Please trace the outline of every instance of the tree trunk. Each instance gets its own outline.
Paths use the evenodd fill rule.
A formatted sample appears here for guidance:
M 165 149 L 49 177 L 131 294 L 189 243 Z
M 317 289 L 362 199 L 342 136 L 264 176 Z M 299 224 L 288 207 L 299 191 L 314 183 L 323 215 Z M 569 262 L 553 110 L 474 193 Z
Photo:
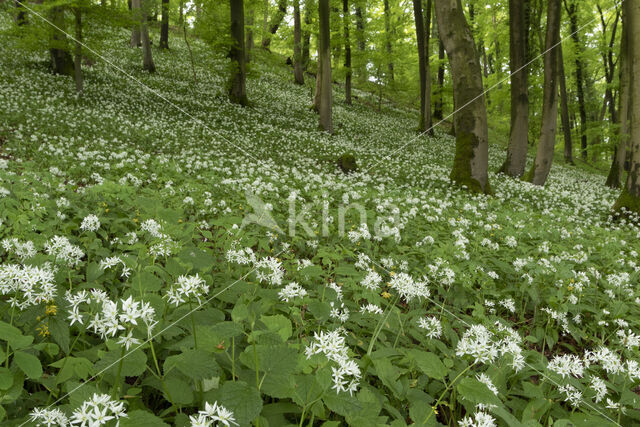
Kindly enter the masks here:
M 180 0 L 179 7 L 179 26 L 181 26 L 182 28 L 184 21 L 184 0 Z
M 509 0 L 510 32 L 510 60 L 511 82 L 511 129 L 506 161 L 503 171 L 511 177 L 521 177 L 525 171 L 528 146 L 528 121 L 529 109 L 528 86 L 527 49 L 528 30 L 525 24 L 525 5 L 523 0 Z
M 419 64 L 420 94 L 420 105 L 419 130 L 421 133 L 431 129 L 430 75 L 428 46 L 429 32 L 430 28 L 425 25 L 428 21 L 430 23 L 431 0 L 427 4 L 427 20 L 423 15 L 423 9 L 422 0 L 413 0 L 414 17 L 416 33 Z
M 564 0 L 565 7 L 568 13 L 570 20 L 570 28 L 575 48 L 576 57 L 575 61 L 576 69 L 576 79 L 580 118 L 581 148 L 581 156 L 583 160 L 587 160 L 587 117 L 584 90 L 583 64 L 581 56 L 583 51 L 578 32 L 577 2 L 572 2 L 571 6 L 567 5 L 567 0 Z
M 148 11 L 148 0 L 133 0 L 134 4 L 137 3 L 138 7 L 141 11 L 140 31 L 143 53 L 143 69 L 151 73 L 155 72 L 155 66 L 153 61 L 150 41 L 147 21 Z
M 244 17 L 244 0 L 230 0 L 231 34 L 232 42 L 232 46 L 230 50 L 230 56 L 232 63 L 232 67 L 230 83 L 229 98 L 231 102 L 245 106 L 249 104 L 246 92 L 246 66 L 245 62 L 246 54 L 245 50 Z
M 345 53 L 345 60 L 344 65 L 346 70 L 345 85 L 345 101 L 347 105 L 352 105 L 352 67 L 351 49 L 350 32 L 350 15 L 349 0 L 343 0 L 343 13 L 344 31 Z
M 574 164 L 572 143 L 571 126 L 568 107 L 568 99 L 566 85 L 566 78 L 563 59 L 562 44 L 557 47 L 558 51 L 558 75 L 560 95 L 561 115 L 561 120 L 564 138 L 564 159 L 567 164 Z
M 26 24 L 27 23 L 26 16 L 26 12 L 24 8 L 20 2 L 16 0 L 14 3 L 15 7 L 17 10 L 15 21 L 18 26 L 22 26 Z
M 620 188 L 628 150 L 627 149 L 629 139 L 630 99 L 630 56 L 629 48 L 630 46 L 628 29 L 628 18 L 623 12 L 623 25 L 620 46 L 620 62 L 619 77 L 620 83 L 619 114 L 618 116 L 620 123 L 618 134 L 618 144 L 615 150 L 611 167 L 605 184 L 611 188 Z M 623 5 L 623 9 L 626 13 L 627 9 Z
M 544 69 L 543 108 L 540 139 L 533 167 L 527 175 L 526 180 L 536 185 L 544 185 L 550 171 L 554 154 L 558 111 L 558 64 L 559 54 L 552 48 L 560 42 L 560 30 L 561 8 L 560 0 L 549 0 L 547 12 L 547 26 L 545 42 Z
M 82 59 L 82 12 L 79 5 L 74 8 L 75 22 L 75 41 L 74 64 L 76 91 L 79 95 L 83 89 L 83 77 L 81 65 Z
M 436 15 L 440 38 L 444 44 L 450 62 L 454 92 L 454 104 L 460 109 L 454 117 L 456 132 L 456 151 L 450 179 L 459 185 L 463 185 L 473 192 L 491 193 L 488 177 L 488 137 L 487 118 L 481 70 L 472 32 L 465 18 L 460 0 L 436 0 L 435 5 Z
M 246 53 L 246 63 L 249 63 L 251 60 L 251 52 L 254 46 L 254 35 L 253 28 L 255 20 L 255 13 L 254 8 L 250 8 L 247 18 L 246 22 L 247 26 L 246 31 L 246 41 L 245 45 Z
M 365 52 L 366 48 L 365 21 L 364 14 L 366 10 L 362 10 L 366 7 L 366 2 L 359 0 L 355 0 L 355 18 L 356 28 L 355 35 L 358 53 L 358 64 L 364 64 L 363 58 L 366 58 Z M 358 79 L 362 85 L 367 81 L 367 71 L 366 66 L 359 65 L 358 70 Z
M 71 55 L 68 51 L 69 47 L 66 40 L 66 36 L 58 30 L 54 28 L 50 33 L 50 61 L 52 73 L 61 75 L 74 76 L 74 64 Z M 65 28 L 64 15 L 64 9 L 60 6 L 51 7 L 51 20 L 56 27 L 63 29 Z
M 445 60 L 445 50 L 444 45 L 440 39 L 438 43 L 439 44 L 438 55 L 439 63 L 437 77 L 436 101 L 435 102 L 433 118 L 439 120 L 443 120 L 443 96 L 444 92 Z
M 307 70 L 309 64 L 310 56 L 310 45 L 311 33 L 310 29 L 311 23 L 311 9 L 310 0 L 305 0 L 305 11 L 304 18 L 305 26 L 303 30 L 302 41 L 302 62 L 303 70 Z
M 333 133 L 332 118 L 332 89 L 330 39 L 330 15 L 329 0 L 319 0 L 319 43 L 320 47 L 319 52 L 320 64 L 322 71 L 320 74 L 320 90 L 319 121 L 321 129 L 329 133 Z
M 626 209 L 640 215 L 640 79 L 638 75 L 640 71 L 640 2 L 623 2 L 625 19 L 624 24 L 627 28 L 629 53 L 629 65 L 630 91 L 629 95 L 630 103 L 630 136 L 629 147 L 631 151 L 631 157 L 629 171 L 624 189 L 614 206 L 615 210 Z
M 294 66 L 294 80 L 296 84 L 304 85 L 304 79 L 302 62 L 301 29 L 300 2 L 300 0 L 293 0 L 294 8 L 294 58 L 293 62 Z
M 132 30 L 130 41 L 130 47 L 140 47 L 141 45 L 140 20 L 141 22 L 140 0 L 130 0 L 128 3 L 131 13 L 132 19 L 134 23 Z
M 384 0 L 384 19 L 385 25 L 386 45 L 386 49 L 388 56 L 388 75 L 389 81 L 394 81 L 394 66 L 392 56 L 392 50 L 391 17 L 391 13 L 390 9 L 389 0 Z
M 168 49 L 169 47 L 168 43 L 169 35 L 169 0 L 162 0 L 161 4 L 162 12 L 162 18 L 159 45 L 160 49 Z
M 285 16 L 287 11 L 287 0 L 279 0 L 278 5 L 278 11 L 274 16 L 269 26 L 268 32 L 266 32 L 262 41 L 262 48 L 268 50 L 270 46 L 271 42 L 271 36 L 275 35 Z

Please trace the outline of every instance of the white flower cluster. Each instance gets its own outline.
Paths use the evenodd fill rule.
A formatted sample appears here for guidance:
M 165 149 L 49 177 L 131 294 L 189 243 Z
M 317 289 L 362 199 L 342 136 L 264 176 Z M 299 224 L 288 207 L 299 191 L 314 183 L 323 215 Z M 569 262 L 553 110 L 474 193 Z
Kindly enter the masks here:
M 179 246 L 178 242 L 174 241 L 168 234 L 163 233 L 161 225 L 156 221 L 152 219 L 148 219 L 141 224 L 141 229 L 146 232 L 147 232 L 153 237 L 160 240 L 159 242 L 152 244 L 149 249 L 149 254 L 153 256 L 169 256 L 177 250 Z
M 426 330 L 427 337 L 431 339 L 440 337 L 442 333 L 442 328 L 440 320 L 434 317 L 421 317 L 418 321 L 418 326 L 421 328 Z
M 78 425 L 81 427 L 97 427 L 107 424 L 112 420 L 116 420 L 116 426 L 121 418 L 127 417 L 124 407 L 124 402 L 112 400 L 107 394 L 95 394 L 88 400 L 83 402 L 81 406 L 73 412 L 71 417 L 69 418 L 58 408 L 51 409 L 47 408 L 35 408 L 31 413 L 31 421 L 37 425 L 56 426 L 64 427 Z
M 565 401 L 571 405 L 575 407 L 579 406 L 582 400 L 582 393 L 573 386 L 571 385 L 567 384 L 559 386 L 559 391 L 565 394 Z
M 45 243 L 44 247 L 47 254 L 55 258 L 56 262 L 61 261 L 65 263 L 70 267 L 76 266 L 84 256 L 84 252 L 79 247 L 72 244 L 67 237 L 56 235 Z
M 361 223 L 359 228 L 357 230 L 349 231 L 348 236 L 349 240 L 353 243 L 357 243 L 361 240 L 367 240 L 371 239 L 371 235 L 369 231 L 366 223 Z
M 564 378 L 571 375 L 578 378 L 582 377 L 584 372 L 584 366 L 580 358 L 572 354 L 564 354 L 566 355 L 556 356 L 548 363 L 547 368 L 552 371 L 560 375 Z
M 305 353 L 308 359 L 317 354 L 323 354 L 331 361 L 336 363 L 339 367 L 332 367 L 332 376 L 334 384 L 333 388 L 338 392 L 347 391 L 351 394 L 357 390 L 361 376 L 360 368 L 356 362 L 347 356 L 348 348 L 346 345 L 344 336 L 342 336 L 339 329 L 328 332 L 320 331 L 320 333 L 314 332 L 314 341 L 305 349 Z
M 108 257 L 100 261 L 99 266 L 100 269 L 105 270 L 112 268 L 120 264 L 122 265 L 122 271 L 120 277 L 124 278 L 128 278 L 131 274 L 131 270 L 122 259 L 118 256 L 114 256 L 112 257 Z
M 227 261 L 233 263 L 244 265 L 254 264 L 256 260 L 256 256 L 251 248 L 247 247 L 247 248 L 237 250 L 235 249 L 229 249 L 226 254 Z
M 373 270 L 370 270 L 365 277 L 360 283 L 364 287 L 370 290 L 375 291 L 378 289 L 382 281 L 382 278 L 380 274 Z
M 7 238 L 2 240 L 1 245 L 5 251 L 11 253 L 15 253 L 18 258 L 23 262 L 28 259 L 31 258 L 37 254 L 34 243 L 31 241 L 22 242 L 15 238 Z
M 18 265 L 14 264 L 0 265 L 0 295 L 10 295 L 9 302 L 12 307 L 17 307 L 22 310 L 28 307 L 53 300 L 56 294 L 56 287 L 54 283 L 54 271 L 48 263 L 40 267 L 25 265 Z
M 398 292 L 399 296 L 408 302 L 416 297 L 421 297 L 428 298 L 430 294 L 426 281 L 414 281 L 412 277 L 406 273 L 403 272 L 393 275 L 390 281 L 390 286 Z
M 458 342 L 456 349 L 456 355 L 460 357 L 467 355 L 473 357 L 475 363 L 490 363 L 494 361 L 499 357 L 506 355 L 512 355 L 512 361 L 511 366 L 517 372 L 526 364 L 520 346 L 522 339 L 516 332 L 496 321 L 495 325 L 502 337 L 499 337 L 490 331 L 483 325 L 473 325 L 464 333 L 462 338 Z
M 485 412 L 479 411 L 473 414 L 473 416 L 467 416 L 460 421 L 458 423 L 460 427 L 495 427 L 496 425 L 495 420 L 492 416 Z
M 170 303 L 176 306 L 191 301 L 191 298 L 195 298 L 198 302 L 198 304 L 202 304 L 201 297 L 209 293 L 209 288 L 204 279 L 200 278 L 198 274 L 191 276 L 187 276 L 183 275 L 179 276 L 176 283 L 167 291 L 166 296 Z
M 111 301 L 105 292 L 96 290 L 89 293 L 85 289 L 74 294 L 68 291 L 65 297 L 71 306 L 69 312 L 70 325 L 77 323 L 84 324 L 84 316 L 93 316 L 88 326 L 103 339 L 114 337 L 122 331 L 128 332 L 119 336 L 118 344 L 123 345 L 128 349 L 132 345 L 140 344 L 141 340 L 133 337 L 133 330 L 138 324 L 138 319 L 142 320 L 146 327 L 147 336 L 151 335 L 152 329 L 156 325 L 155 312 L 149 303 L 136 301 L 130 296 L 126 300 L 122 299 L 118 302 Z M 95 307 L 95 311 L 80 312 L 80 307 L 82 303 L 90 305 L 90 309 Z
M 339 308 L 333 301 L 330 304 L 331 309 L 330 310 L 330 317 L 338 320 L 343 323 L 349 319 L 349 310 L 342 302 Z
M 191 427 L 214 427 L 222 425 L 229 427 L 231 424 L 238 425 L 236 424 L 233 412 L 220 405 L 216 401 L 212 404 L 205 402 L 205 409 L 198 412 L 198 414 L 190 417 Z
M 296 282 L 291 282 L 282 289 L 278 293 L 279 298 L 283 301 L 288 302 L 292 299 L 300 297 L 301 298 L 307 295 L 307 291 Z
M 365 313 L 372 314 L 381 315 L 383 314 L 383 310 L 378 306 L 374 304 L 369 303 L 360 307 L 360 313 L 367 314 Z
M 83 218 L 82 223 L 81 221 L 80 229 L 84 231 L 90 231 L 94 232 L 98 230 L 100 226 L 100 222 L 99 218 L 95 215 L 91 214 Z
M 256 276 L 259 282 L 266 282 L 271 285 L 281 285 L 284 274 L 284 270 L 280 261 L 273 257 L 266 257 L 255 262 L 254 267 L 256 270 Z

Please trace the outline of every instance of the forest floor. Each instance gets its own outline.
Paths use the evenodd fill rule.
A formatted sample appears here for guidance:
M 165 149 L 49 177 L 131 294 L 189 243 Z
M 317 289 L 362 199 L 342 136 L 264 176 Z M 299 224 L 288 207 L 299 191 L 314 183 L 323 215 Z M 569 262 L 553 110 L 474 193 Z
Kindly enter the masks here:
M 0 308 L 0 360 L 7 360 L 0 372 L 0 413 L 17 426 L 37 407 L 57 408 L 68 417 L 97 392 L 128 403 L 120 425 L 174 423 L 182 426 L 214 400 L 232 412 L 237 424 L 364 425 L 446 424 L 491 418 L 499 425 L 632 425 L 640 422 L 640 402 L 634 392 L 640 376 L 638 363 L 640 228 L 612 220 L 609 212 L 618 194 L 604 186 L 604 175 L 556 163 L 544 188 L 490 173 L 493 196 L 472 195 L 448 182 L 455 141 L 438 128 L 434 137 L 416 136 L 417 113 L 386 105 L 378 113 L 376 95 L 356 90 L 354 106 L 347 106 L 337 86 L 334 93 L 334 136 L 320 132 L 311 104 L 314 80 L 294 86 L 291 68 L 262 52 L 252 64 L 247 86 L 251 107 L 241 108 L 226 101 L 228 61 L 223 53 L 192 40 L 196 81 L 184 41 L 173 38 L 170 51 L 153 50 L 157 73 L 141 72 L 141 50 L 128 48 L 127 30 L 99 29 L 86 35 L 86 43 L 105 57 L 85 68 L 85 92 L 76 98 L 72 79 L 48 74 L 45 51 L 17 56 L 9 36 L 0 45 Z M 345 175 L 337 166 L 338 157 L 353 153 L 359 171 Z M 490 171 L 496 171 L 505 158 L 503 146 L 490 146 Z

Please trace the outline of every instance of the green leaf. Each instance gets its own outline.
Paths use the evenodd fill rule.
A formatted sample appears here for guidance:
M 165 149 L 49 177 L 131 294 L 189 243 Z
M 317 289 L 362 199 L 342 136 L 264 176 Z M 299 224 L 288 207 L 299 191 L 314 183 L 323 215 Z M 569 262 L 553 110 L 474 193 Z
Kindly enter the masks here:
M 137 376 L 142 374 L 146 369 L 147 357 L 143 351 L 138 349 L 130 353 L 126 352 L 124 353 L 125 357 L 122 361 L 122 367 L 121 376 Z M 118 369 L 122 353 L 120 349 L 101 352 L 100 360 L 95 365 L 95 371 L 99 372 L 103 370 L 113 375 L 117 374 Z
M 407 350 L 407 356 L 415 362 L 417 367 L 425 374 L 431 378 L 442 380 L 448 372 L 448 370 L 444 365 L 438 356 L 433 353 L 415 349 Z
M 261 316 L 260 319 L 266 326 L 268 330 L 277 333 L 285 342 L 292 334 L 292 325 L 290 320 L 282 315 L 278 314 L 271 316 Z
M 170 375 L 164 379 L 164 381 L 166 388 L 170 396 L 167 396 L 166 390 L 164 393 L 165 398 L 169 401 L 173 401 L 174 404 L 181 405 L 190 405 L 194 399 L 192 386 L 182 379 L 176 376 Z
M 28 377 L 32 379 L 36 379 L 41 377 L 43 372 L 41 363 L 37 357 L 31 354 L 21 351 L 17 351 L 14 355 L 14 361 L 18 366 Z
M 322 395 L 324 391 L 323 389 L 314 376 L 310 375 L 300 375 L 296 376 L 295 375 L 293 400 L 295 403 L 303 407 L 308 405 L 318 400 Z
M 466 377 L 461 380 L 456 387 L 459 394 L 465 399 L 475 404 L 481 403 L 486 404 L 501 405 L 502 403 L 498 398 L 486 385 L 471 377 Z
M 200 380 L 220 375 L 220 368 L 212 355 L 202 350 L 188 350 L 178 355 L 171 356 L 166 359 L 162 369 L 166 373 L 175 368 L 189 378 L 196 380 Z
M 0 339 L 8 342 L 13 349 L 21 349 L 26 347 L 30 345 L 33 341 L 33 336 L 24 336 L 21 331 L 17 328 L 5 322 L 0 321 Z
M 119 425 L 122 427 L 160 427 L 169 426 L 169 424 L 165 423 L 162 419 L 151 413 L 146 411 L 140 410 L 135 410 L 127 413 L 127 417 L 120 419 Z
M 4 367 L 0 367 L 0 390 L 6 390 L 10 388 L 12 386 L 13 382 L 13 373 L 8 369 Z
M 262 409 L 263 403 L 259 392 L 256 388 L 252 387 L 241 381 L 233 382 L 227 380 L 220 389 L 206 393 L 212 400 L 216 400 L 222 405 L 234 413 L 236 421 L 240 426 L 246 426 L 259 415 Z
M 356 397 L 352 396 L 345 392 L 337 393 L 333 390 L 332 390 L 323 397 L 323 400 L 326 405 L 331 411 L 343 416 L 352 416 L 359 415 L 362 410 L 362 404 L 358 401 Z

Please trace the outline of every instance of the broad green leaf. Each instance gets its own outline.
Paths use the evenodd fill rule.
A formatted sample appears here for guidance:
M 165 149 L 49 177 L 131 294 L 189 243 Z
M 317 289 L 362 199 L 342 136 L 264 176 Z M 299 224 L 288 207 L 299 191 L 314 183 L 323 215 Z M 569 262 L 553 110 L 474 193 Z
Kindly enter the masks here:
M 122 427 L 160 427 L 169 426 L 169 424 L 165 423 L 162 419 L 151 413 L 147 411 L 139 410 L 135 410 L 127 413 L 127 417 L 122 418 L 118 424 Z
M 28 377 L 32 379 L 36 379 L 41 377 L 43 372 L 41 363 L 39 359 L 35 356 L 29 353 L 21 351 L 17 351 L 14 355 L 14 361 L 18 366 Z
M 417 367 L 425 374 L 431 378 L 434 378 L 439 380 L 443 379 L 448 372 L 448 370 L 444 365 L 438 356 L 433 353 L 415 349 L 407 350 L 407 356 L 415 362 Z
M 24 336 L 21 331 L 17 328 L 5 322 L 0 321 L 0 340 L 8 342 L 13 349 L 21 349 L 26 347 L 30 345 L 33 341 L 33 336 Z
M 475 404 L 481 403 L 486 404 L 500 405 L 502 404 L 500 400 L 486 385 L 478 381 L 477 379 L 469 377 L 465 377 L 457 384 L 456 388 L 460 396 L 472 403 Z
M 263 402 L 257 389 L 248 385 L 241 381 L 234 382 L 232 381 L 226 381 L 220 389 L 208 392 L 207 395 L 234 413 L 236 421 L 240 426 L 246 426 L 259 415 L 262 409 Z
M 282 340 L 285 341 L 292 335 L 292 325 L 290 320 L 283 315 L 277 314 L 278 315 L 268 316 L 263 315 L 260 319 L 267 327 L 271 331 L 276 333 L 281 336 Z
M 13 383 L 13 373 L 8 369 L 4 367 L 0 367 L 0 390 L 6 390 L 10 388 Z

